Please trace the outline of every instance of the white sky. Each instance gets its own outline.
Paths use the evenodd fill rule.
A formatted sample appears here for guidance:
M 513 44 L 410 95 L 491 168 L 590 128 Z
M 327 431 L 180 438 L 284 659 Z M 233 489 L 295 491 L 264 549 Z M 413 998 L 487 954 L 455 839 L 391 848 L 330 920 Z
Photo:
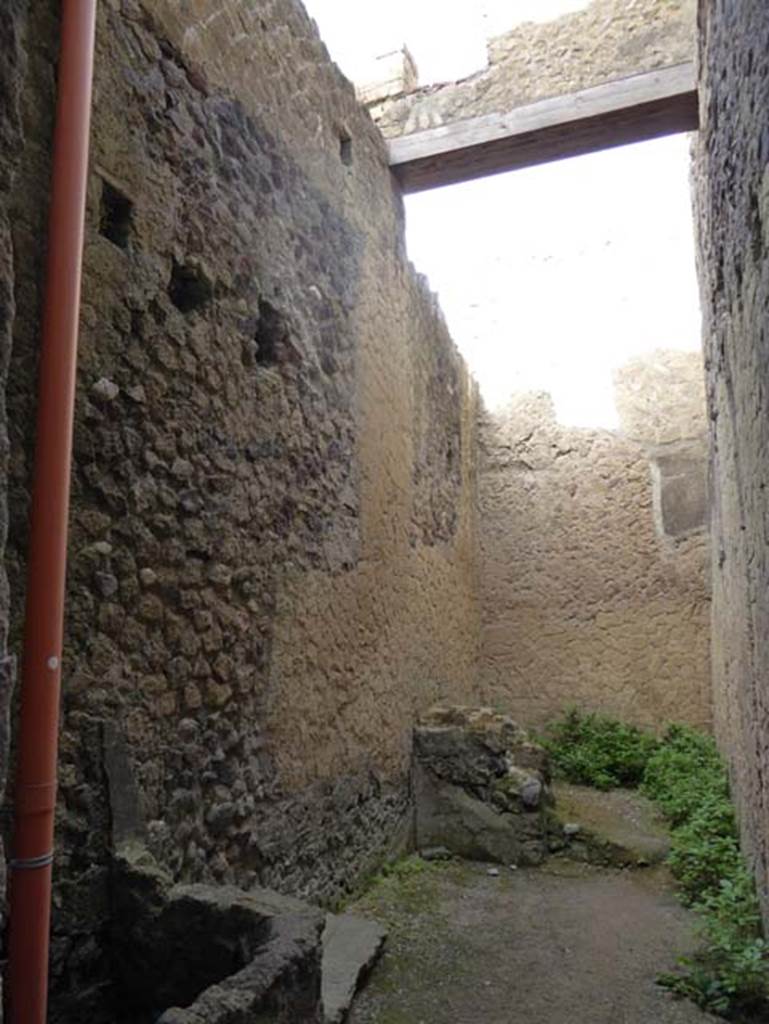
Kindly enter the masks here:
M 516 390 L 550 390 L 559 420 L 568 425 L 617 427 L 611 372 L 636 355 L 662 347 L 695 350 L 701 343 L 689 183 L 689 142 L 681 135 L 413 195 L 406 198 L 408 248 L 411 258 L 438 294 L 453 336 L 478 381 L 487 405 L 494 408 Z M 483 65 L 485 31 L 496 34 L 535 14 L 542 20 L 586 6 L 586 0 L 485 0 L 448 3 L 437 0 L 393 0 L 387 7 L 355 0 L 305 0 L 334 58 L 352 78 L 354 58 L 388 51 L 406 42 L 420 67 L 421 81 L 457 78 Z
M 562 14 L 588 7 L 590 0 L 376 0 L 304 0 L 306 9 L 316 21 L 333 58 L 352 81 L 370 66 L 371 59 L 407 44 L 419 67 L 421 84 L 457 79 L 483 67 L 485 63 L 487 38 L 500 34 L 522 21 L 547 21 Z

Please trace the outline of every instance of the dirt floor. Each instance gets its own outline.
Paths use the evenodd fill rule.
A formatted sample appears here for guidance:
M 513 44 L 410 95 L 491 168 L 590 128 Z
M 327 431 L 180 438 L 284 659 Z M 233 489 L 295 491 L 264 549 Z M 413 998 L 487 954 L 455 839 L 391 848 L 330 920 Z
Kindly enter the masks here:
M 498 876 L 490 876 L 488 865 L 453 862 L 428 864 L 414 857 L 379 882 L 349 910 L 375 917 L 390 926 L 390 934 L 384 955 L 354 1004 L 349 1024 L 680 1024 L 700 1024 L 715 1020 L 685 1001 L 676 1001 L 654 983 L 655 975 L 674 966 L 677 958 L 696 947 L 693 916 L 678 904 L 665 867 L 629 870 L 609 869 L 555 859 L 542 868 L 512 870 L 500 867 Z

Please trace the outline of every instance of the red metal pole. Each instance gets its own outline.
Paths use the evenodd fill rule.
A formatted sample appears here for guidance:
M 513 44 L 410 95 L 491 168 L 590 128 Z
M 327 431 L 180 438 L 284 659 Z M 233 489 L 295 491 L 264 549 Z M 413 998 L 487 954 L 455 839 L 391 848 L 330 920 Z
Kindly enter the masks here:
M 70 475 L 82 259 L 87 181 L 96 9 L 96 0 L 62 0 L 57 110 L 54 138 L 47 263 L 38 387 L 37 431 L 30 534 L 13 844 L 11 867 L 9 941 L 9 1003 L 11 1024 L 45 1024 L 47 1008 L 49 932 L 57 760 Z

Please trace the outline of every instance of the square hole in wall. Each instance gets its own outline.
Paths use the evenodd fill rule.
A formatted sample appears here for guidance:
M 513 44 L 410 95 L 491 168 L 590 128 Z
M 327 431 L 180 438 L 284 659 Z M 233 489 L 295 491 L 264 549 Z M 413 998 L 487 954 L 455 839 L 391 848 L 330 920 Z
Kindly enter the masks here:
M 168 287 L 168 293 L 172 302 L 182 313 L 187 314 L 201 310 L 211 302 L 214 292 L 213 283 L 203 267 L 196 263 L 179 263 L 174 259 L 172 266 L 171 278 Z
M 287 326 L 281 313 L 267 301 L 259 300 L 259 319 L 255 339 L 255 361 L 258 366 L 270 366 L 280 361 L 284 341 L 288 331 Z
M 347 166 L 351 166 L 353 162 L 352 141 L 351 137 L 346 132 L 342 132 L 339 139 L 340 151 L 340 159 L 343 165 Z
M 100 233 L 118 247 L 125 249 L 128 245 L 129 240 L 133 227 L 133 218 L 134 204 L 130 198 L 106 180 L 102 179 L 99 229 Z

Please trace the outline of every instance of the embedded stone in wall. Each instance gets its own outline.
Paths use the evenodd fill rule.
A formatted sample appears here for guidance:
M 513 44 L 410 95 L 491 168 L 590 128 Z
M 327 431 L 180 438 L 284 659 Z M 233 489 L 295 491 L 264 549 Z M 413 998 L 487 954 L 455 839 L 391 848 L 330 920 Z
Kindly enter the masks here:
M 705 453 L 688 453 L 657 455 L 652 462 L 652 474 L 654 493 L 655 517 L 659 531 L 667 537 L 678 538 L 705 527 L 708 519 L 708 497 Z
M 442 847 L 462 857 L 511 864 L 539 864 L 546 856 L 546 809 L 550 801 L 548 756 L 513 720 L 490 709 L 450 706 L 434 708 L 422 717 L 414 730 L 414 787 L 417 848 L 428 851 Z

